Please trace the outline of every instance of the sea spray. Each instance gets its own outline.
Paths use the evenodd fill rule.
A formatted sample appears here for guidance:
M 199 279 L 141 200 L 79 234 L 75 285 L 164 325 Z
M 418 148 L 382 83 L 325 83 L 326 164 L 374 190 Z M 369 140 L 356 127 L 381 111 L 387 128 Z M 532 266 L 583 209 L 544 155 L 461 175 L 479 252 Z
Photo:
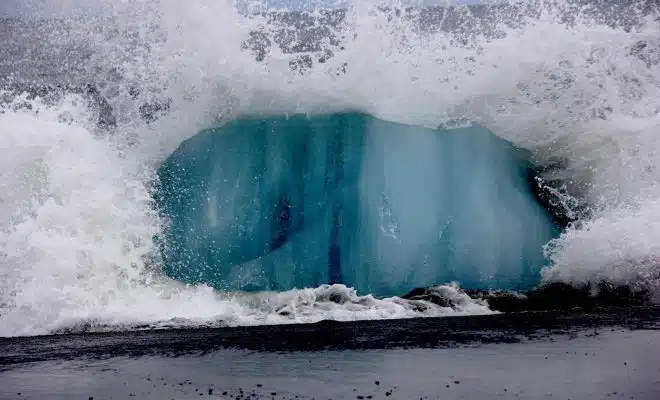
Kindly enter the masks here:
M 306 71 L 292 69 L 290 61 L 300 56 L 270 45 L 259 62 L 246 46 L 252 32 L 261 30 L 272 44 L 279 31 L 265 15 L 245 15 L 228 2 L 202 1 L 192 4 L 166 0 L 109 3 L 105 16 L 68 21 L 38 20 L 29 23 L 51 34 L 28 33 L 3 44 L 0 66 L 12 80 L 64 81 L 73 86 L 93 82 L 112 108 L 118 125 L 112 137 L 100 136 L 88 122 L 85 100 L 43 107 L 27 102 L 40 113 L 3 109 L 0 127 L 3 137 L 0 215 L 11 217 L 3 220 L 1 241 L 2 275 L 0 323 L 3 336 L 39 334 L 72 326 L 172 326 L 210 323 L 237 324 L 317 321 L 324 318 L 346 319 L 418 316 L 419 311 L 389 299 L 312 307 L 290 318 L 248 305 L 243 297 L 215 291 L 206 286 L 188 286 L 162 276 L 156 263 L 158 247 L 154 244 L 164 225 L 152 203 L 156 169 L 187 138 L 240 117 L 358 111 L 392 122 L 434 128 L 454 120 L 470 120 L 528 152 L 537 167 L 556 165 L 543 179 L 556 184 L 592 211 L 545 248 L 552 263 L 544 277 L 573 283 L 606 280 L 653 288 L 657 281 L 657 249 L 652 245 L 658 218 L 657 149 L 659 76 L 652 49 L 657 48 L 658 18 L 652 2 L 618 2 L 612 5 L 535 1 L 516 7 L 457 7 L 457 16 L 416 23 L 415 14 L 364 2 L 348 7 L 345 19 L 328 30 L 341 40 L 324 40 L 322 48 L 333 53 L 322 61 L 314 54 Z M 168 112 L 146 122 L 139 110 L 142 104 L 171 101 Z M 436 309 L 423 315 L 435 315 L 452 310 Z

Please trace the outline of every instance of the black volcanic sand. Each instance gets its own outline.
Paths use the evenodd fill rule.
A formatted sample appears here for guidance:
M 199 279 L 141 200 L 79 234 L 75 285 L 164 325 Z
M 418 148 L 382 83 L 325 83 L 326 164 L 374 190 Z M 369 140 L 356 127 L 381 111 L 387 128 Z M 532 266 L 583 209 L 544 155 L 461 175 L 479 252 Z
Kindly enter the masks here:
M 188 399 L 193 398 L 252 399 L 481 399 L 493 397 L 504 399 L 660 399 L 660 306 L 603 309 L 514 313 L 485 316 L 350 322 L 322 322 L 318 324 L 84 334 L 0 339 L 0 399 Z

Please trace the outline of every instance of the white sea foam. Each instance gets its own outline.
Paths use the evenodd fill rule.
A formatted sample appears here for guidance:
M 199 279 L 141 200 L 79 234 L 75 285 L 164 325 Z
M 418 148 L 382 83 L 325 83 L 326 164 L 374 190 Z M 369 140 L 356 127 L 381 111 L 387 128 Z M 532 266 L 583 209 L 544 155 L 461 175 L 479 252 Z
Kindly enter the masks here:
M 532 18 L 524 14 L 505 18 L 517 26 L 501 25 L 496 35 L 492 31 L 422 32 L 407 20 L 359 1 L 349 10 L 345 25 L 337 27 L 344 50 L 327 42 L 335 57 L 302 73 L 290 70 L 291 55 L 272 48 L 261 63 L 240 47 L 251 31 L 263 26 L 264 18 L 243 16 L 229 1 L 201 0 L 193 3 L 170 0 L 109 3 L 112 18 L 101 25 L 78 21 L 66 34 L 52 35 L 50 46 L 72 46 L 83 38 L 92 55 L 71 79 L 107 81 L 100 87 L 117 112 L 118 124 L 114 136 L 100 136 L 88 122 L 85 101 L 71 96 L 50 107 L 36 100 L 18 99 L 0 112 L 0 277 L 0 336 L 41 334 L 86 324 L 98 326 L 160 326 L 196 324 L 243 324 L 317 321 L 321 319 L 360 319 L 489 312 L 483 305 L 466 300 L 452 309 L 427 306 L 424 310 L 398 298 L 379 300 L 336 286 L 272 294 L 231 296 L 203 287 L 188 287 L 160 275 L 154 239 L 164 225 L 153 207 L 150 190 L 157 165 L 183 141 L 201 129 L 241 114 L 311 112 L 356 109 L 390 120 L 435 127 L 456 120 L 472 120 L 531 152 L 539 166 L 562 162 L 545 177 L 561 182 L 589 213 L 546 248 L 553 265 L 544 271 L 544 279 L 580 283 L 604 280 L 657 288 L 660 227 L 659 148 L 657 137 L 660 126 L 660 66 L 651 60 L 660 27 L 657 15 L 631 18 L 639 24 L 631 29 L 614 28 L 573 11 L 574 23 L 559 22 L 564 3 L 539 1 L 528 9 L 539 11 Z M 138 117 L 140 100 L 173 98 L 171 112 L 148 126 Z M 648 56 L 631 55 L 631 49 L 646 41 Z M 330 301 L 327 291 L 339 291 L 344 301 Z M 129 95 L 128 87 L 142 88 L 137 101 Z M 14 107 L 18 102 L 29 103 L 33 109 Z
M 368 296 L 358 296 L 353 289 L 338 285 L 276 293 L 249 295 L 219 293 L 206 286 L 190 287 L 163 277 L 159 272 L 153 253 L 153 237 L 159 232 L 161 224 L 154 209 L 146 183 L 152 179 L 149 168 L 142 166 L 133 153 L 121 152 L 112 138 L 96 136 L 86 125 L 87 115 L 79 112 L 81 99 L 76 97 L 65 98 L 58 107 L 46 107 L 37 100 L 31 102 L 31 109 L 14 107 L 26 101 L 24 96 L 17 99 L 0 113 L 3 139 L 0 149 L 2 164 L 0 176 L 2 223 L 0 227 L 0 254 L 2 258 L 2 291 L 0 336 L 29 335 L 76 329 L 115 329 L 140 326 L 155 327 L 202 325 L 237 325 L 314 322 L 324 319 L 346 320 L 396 318 L 453 314 L 489 313 L 487 306 L 471 300 L 455 286 L 446 287 L 456 304 L 454 308 L 442 308 L 423 302 L 412 302 L 394 298 L 381 300 Z

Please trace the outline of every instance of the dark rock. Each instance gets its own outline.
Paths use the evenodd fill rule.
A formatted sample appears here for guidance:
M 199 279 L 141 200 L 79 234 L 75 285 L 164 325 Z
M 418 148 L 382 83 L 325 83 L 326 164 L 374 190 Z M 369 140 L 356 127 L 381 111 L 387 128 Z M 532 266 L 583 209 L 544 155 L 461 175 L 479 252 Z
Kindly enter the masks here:
M 507 312 L 566 310 L 577 308 L 591 309 L 595 308 L 640 306 L 651 304 L 651 296 L 649 290 L 635 290 L 628 286 L 620 286 L 602 282 L 594 287 L 590 285 L 572 286 L 565 283 L 556 282 L 543 285 L 530 291 L 520 293 L 504 291 L 466 290 L 466 294 L 472 298 L 487 301 L 490 308 L 495 311 Z M 456 305 L 453 299 L 442 296 L 442 293 L 432 288 L 417 288 L 401 297 L 408 300 L 417 301 L 424 300 L 443 307 L 452 307 Z
M 521 294 L 510 292 L 490 292 L 470 291 L 466 292 L 472 297 L 487 300 L 491 310 L 506 312 L 559 310 L 566 310 L 574 308 L 582 308 L 589 309 L 607 307 L 619 307 L 644 305 L 650 303 L 650 293 L 646 290 L 634 290 L 628 286 L 618 286 L 603 282 L 594 287 L 590 285 L 572 286 L 566 283 L 557 282 L 547 284 Z
M 291 311 L 287 306 L 283 306 L 275 312 L 284 317 L 291 315 Z
M 442 294 L 432 288 L 415 288 L 410 292 L 401 297 L 404 299 L 411 300 L 422 300 L 427 301 L 442 307 L 451 307 L 455 305 L 449 298 L 442 296 Z
M 330 294 L 328 300 L 335 303 L 340 304 L 344 304 L 346 301 L 346 299 L 339 293 L 334 292 Z

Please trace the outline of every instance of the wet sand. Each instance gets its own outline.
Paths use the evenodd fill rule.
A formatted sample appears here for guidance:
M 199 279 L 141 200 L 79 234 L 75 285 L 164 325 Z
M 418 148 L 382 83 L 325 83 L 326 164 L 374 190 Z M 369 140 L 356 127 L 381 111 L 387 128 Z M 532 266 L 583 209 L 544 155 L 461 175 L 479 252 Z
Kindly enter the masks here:
M 238 399 L 570 399 L 632 399 L 655 400 L 660 398 L 660 307 L 644 308 L 509 314 L 480 317 L 455 317 L 391 321 L 335 322 L 301 325 L 63 335 L 27 338 L 0 339 L 0 399 L 186 399 L 197 398 Z

